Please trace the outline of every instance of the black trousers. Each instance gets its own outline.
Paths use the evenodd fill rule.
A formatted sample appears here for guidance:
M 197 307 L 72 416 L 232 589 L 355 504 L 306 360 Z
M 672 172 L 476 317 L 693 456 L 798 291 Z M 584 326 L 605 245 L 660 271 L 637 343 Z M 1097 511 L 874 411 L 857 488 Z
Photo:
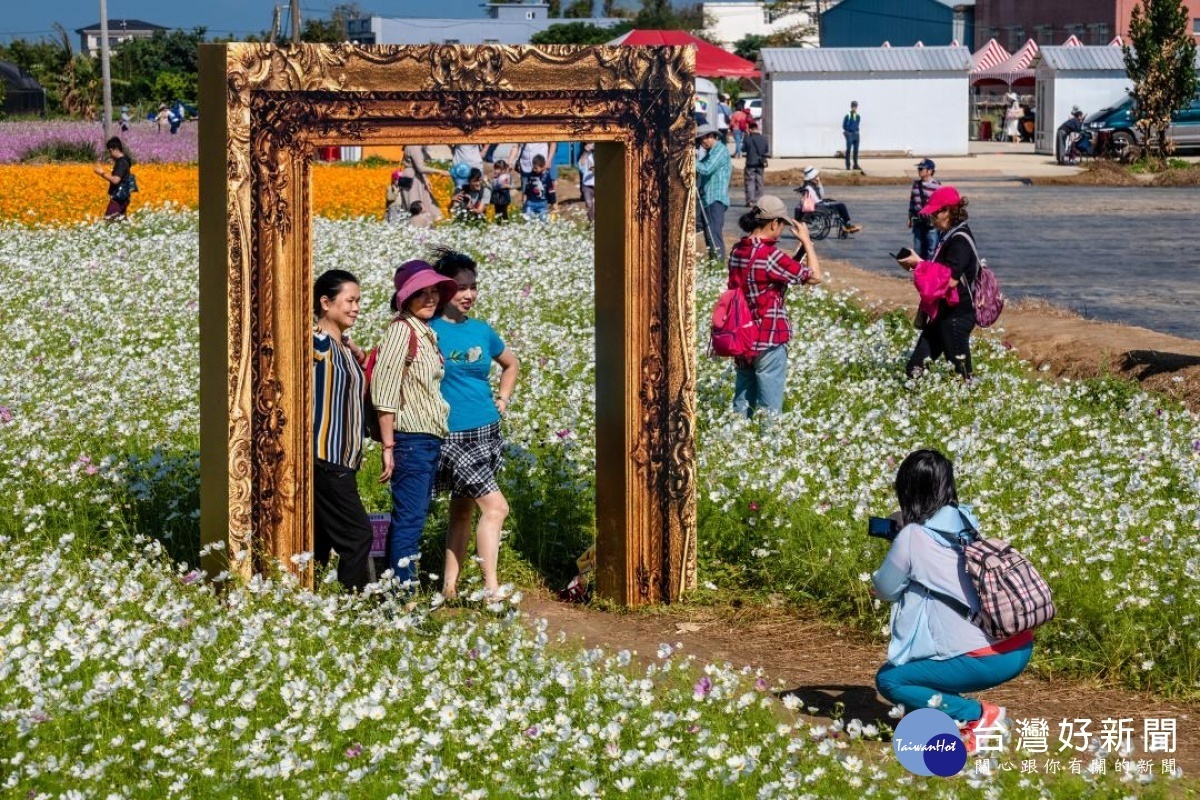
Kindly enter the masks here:
M 313 477 L 314 523 L 314 560 L 323 565 L 328 563 L 330 549 L 339 554 L 338 579 L 347 589 L 362 589 L 369 581 L 368 561 L 373 539 L 373 530 L 357 490 L 356 471 L 317 459 L 314 465 Z
M 820 205 L 833 210 L 838 215 L 844 225 L 850 224 L 850 216 L 846 204 L 842 202 L 827 200 L 821 201 Z
M 922 331 L 905 369 L 909 375 L 915 377 L 924 367 L 926 361 L 945 357 L 964 378 L 970 378 L 972 374 L 972 366 L 970 352 L 970 335 L 977 323 L 973 312 L 941 315 Z

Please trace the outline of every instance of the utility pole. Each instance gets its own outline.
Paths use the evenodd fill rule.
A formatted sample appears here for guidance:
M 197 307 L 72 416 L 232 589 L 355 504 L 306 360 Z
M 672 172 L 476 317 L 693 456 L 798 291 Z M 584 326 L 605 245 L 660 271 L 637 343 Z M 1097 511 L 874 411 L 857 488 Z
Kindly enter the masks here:
M 273 44 L 277 44 L 278 42 L 280 32 L 281 12 L 281 8 L 279 4 L 274 5 L 273 21 L 271 26 L 270 43 Z
M 300 17 L 299 0 L 291 0 L 292 37 L 292 44 L 299 44 L 301 40 L 300 33 Z
M 103 133 L 106 142 L 110 138 L 111 132 L 112 110 L 109 37 L 108 32 L 107 7 L 106 0 L 100 0 L 101 52 L 103 109 L 103 117 L 102 121 Z

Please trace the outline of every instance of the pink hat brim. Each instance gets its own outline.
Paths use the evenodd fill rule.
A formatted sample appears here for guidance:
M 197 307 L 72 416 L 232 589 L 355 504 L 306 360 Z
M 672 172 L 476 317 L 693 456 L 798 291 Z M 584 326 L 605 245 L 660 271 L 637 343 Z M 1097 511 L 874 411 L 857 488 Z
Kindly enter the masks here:
M 442 276 L 431 268 L 419 270 L 413 273 L 396 292 L 397 306 L 402 311 L 409 299 L 418 292 L 430 286 L 437 286 L 439 290 L 439 309 L 451 300 L 458 291 L 458 285 L 455 280 Z

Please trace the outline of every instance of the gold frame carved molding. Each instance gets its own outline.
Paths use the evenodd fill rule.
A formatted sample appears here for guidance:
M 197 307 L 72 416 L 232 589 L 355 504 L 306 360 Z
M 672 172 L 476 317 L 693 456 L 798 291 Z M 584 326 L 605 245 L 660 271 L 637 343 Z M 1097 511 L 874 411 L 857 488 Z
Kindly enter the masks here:
M 339 144 L 416 144 L 494 141 L 596 140 L 599 194 L 605 198 L 596 222 L 597 578 L 601 594 L 629 606 L 676 598 L 695 581 L 695 398 L 694 241 L 695 183 L 692 115 L 694 52 L 691 48 L 296 45 L 235 44 L 201 45 L 201 116 L 200 127 L 202 539 L 227 543 L 226 552 L 208 565 L 249 576 L 277 560 L 309 582 L 312 572 L 291 557 L 312 549 L 310 310 L 312 280 L 311 163 L 316 147 Z

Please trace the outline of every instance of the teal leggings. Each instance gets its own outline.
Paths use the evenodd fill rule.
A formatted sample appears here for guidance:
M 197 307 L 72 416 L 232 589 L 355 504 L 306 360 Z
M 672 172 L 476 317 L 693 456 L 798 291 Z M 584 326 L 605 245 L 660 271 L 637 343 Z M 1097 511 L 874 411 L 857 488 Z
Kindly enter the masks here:
M 876 686 L 880 694 L 894 704 L 903 704 L 907 711 L 927 707 L 932 696 L 940 694 L 942 698 L 939 708 L 957 721 L 967 722 L 979 719 L 983 714 L 979 701 L 961 697 L 962 692 L 977 692 L 996 687 L 1018 676 L 1028 664 L 1032 653 L 1032 644 L 1007 653 L 980 657 L 961 656 L 944 660 L 921 659 L 897 666 L 886 661 L 876 674 Z

